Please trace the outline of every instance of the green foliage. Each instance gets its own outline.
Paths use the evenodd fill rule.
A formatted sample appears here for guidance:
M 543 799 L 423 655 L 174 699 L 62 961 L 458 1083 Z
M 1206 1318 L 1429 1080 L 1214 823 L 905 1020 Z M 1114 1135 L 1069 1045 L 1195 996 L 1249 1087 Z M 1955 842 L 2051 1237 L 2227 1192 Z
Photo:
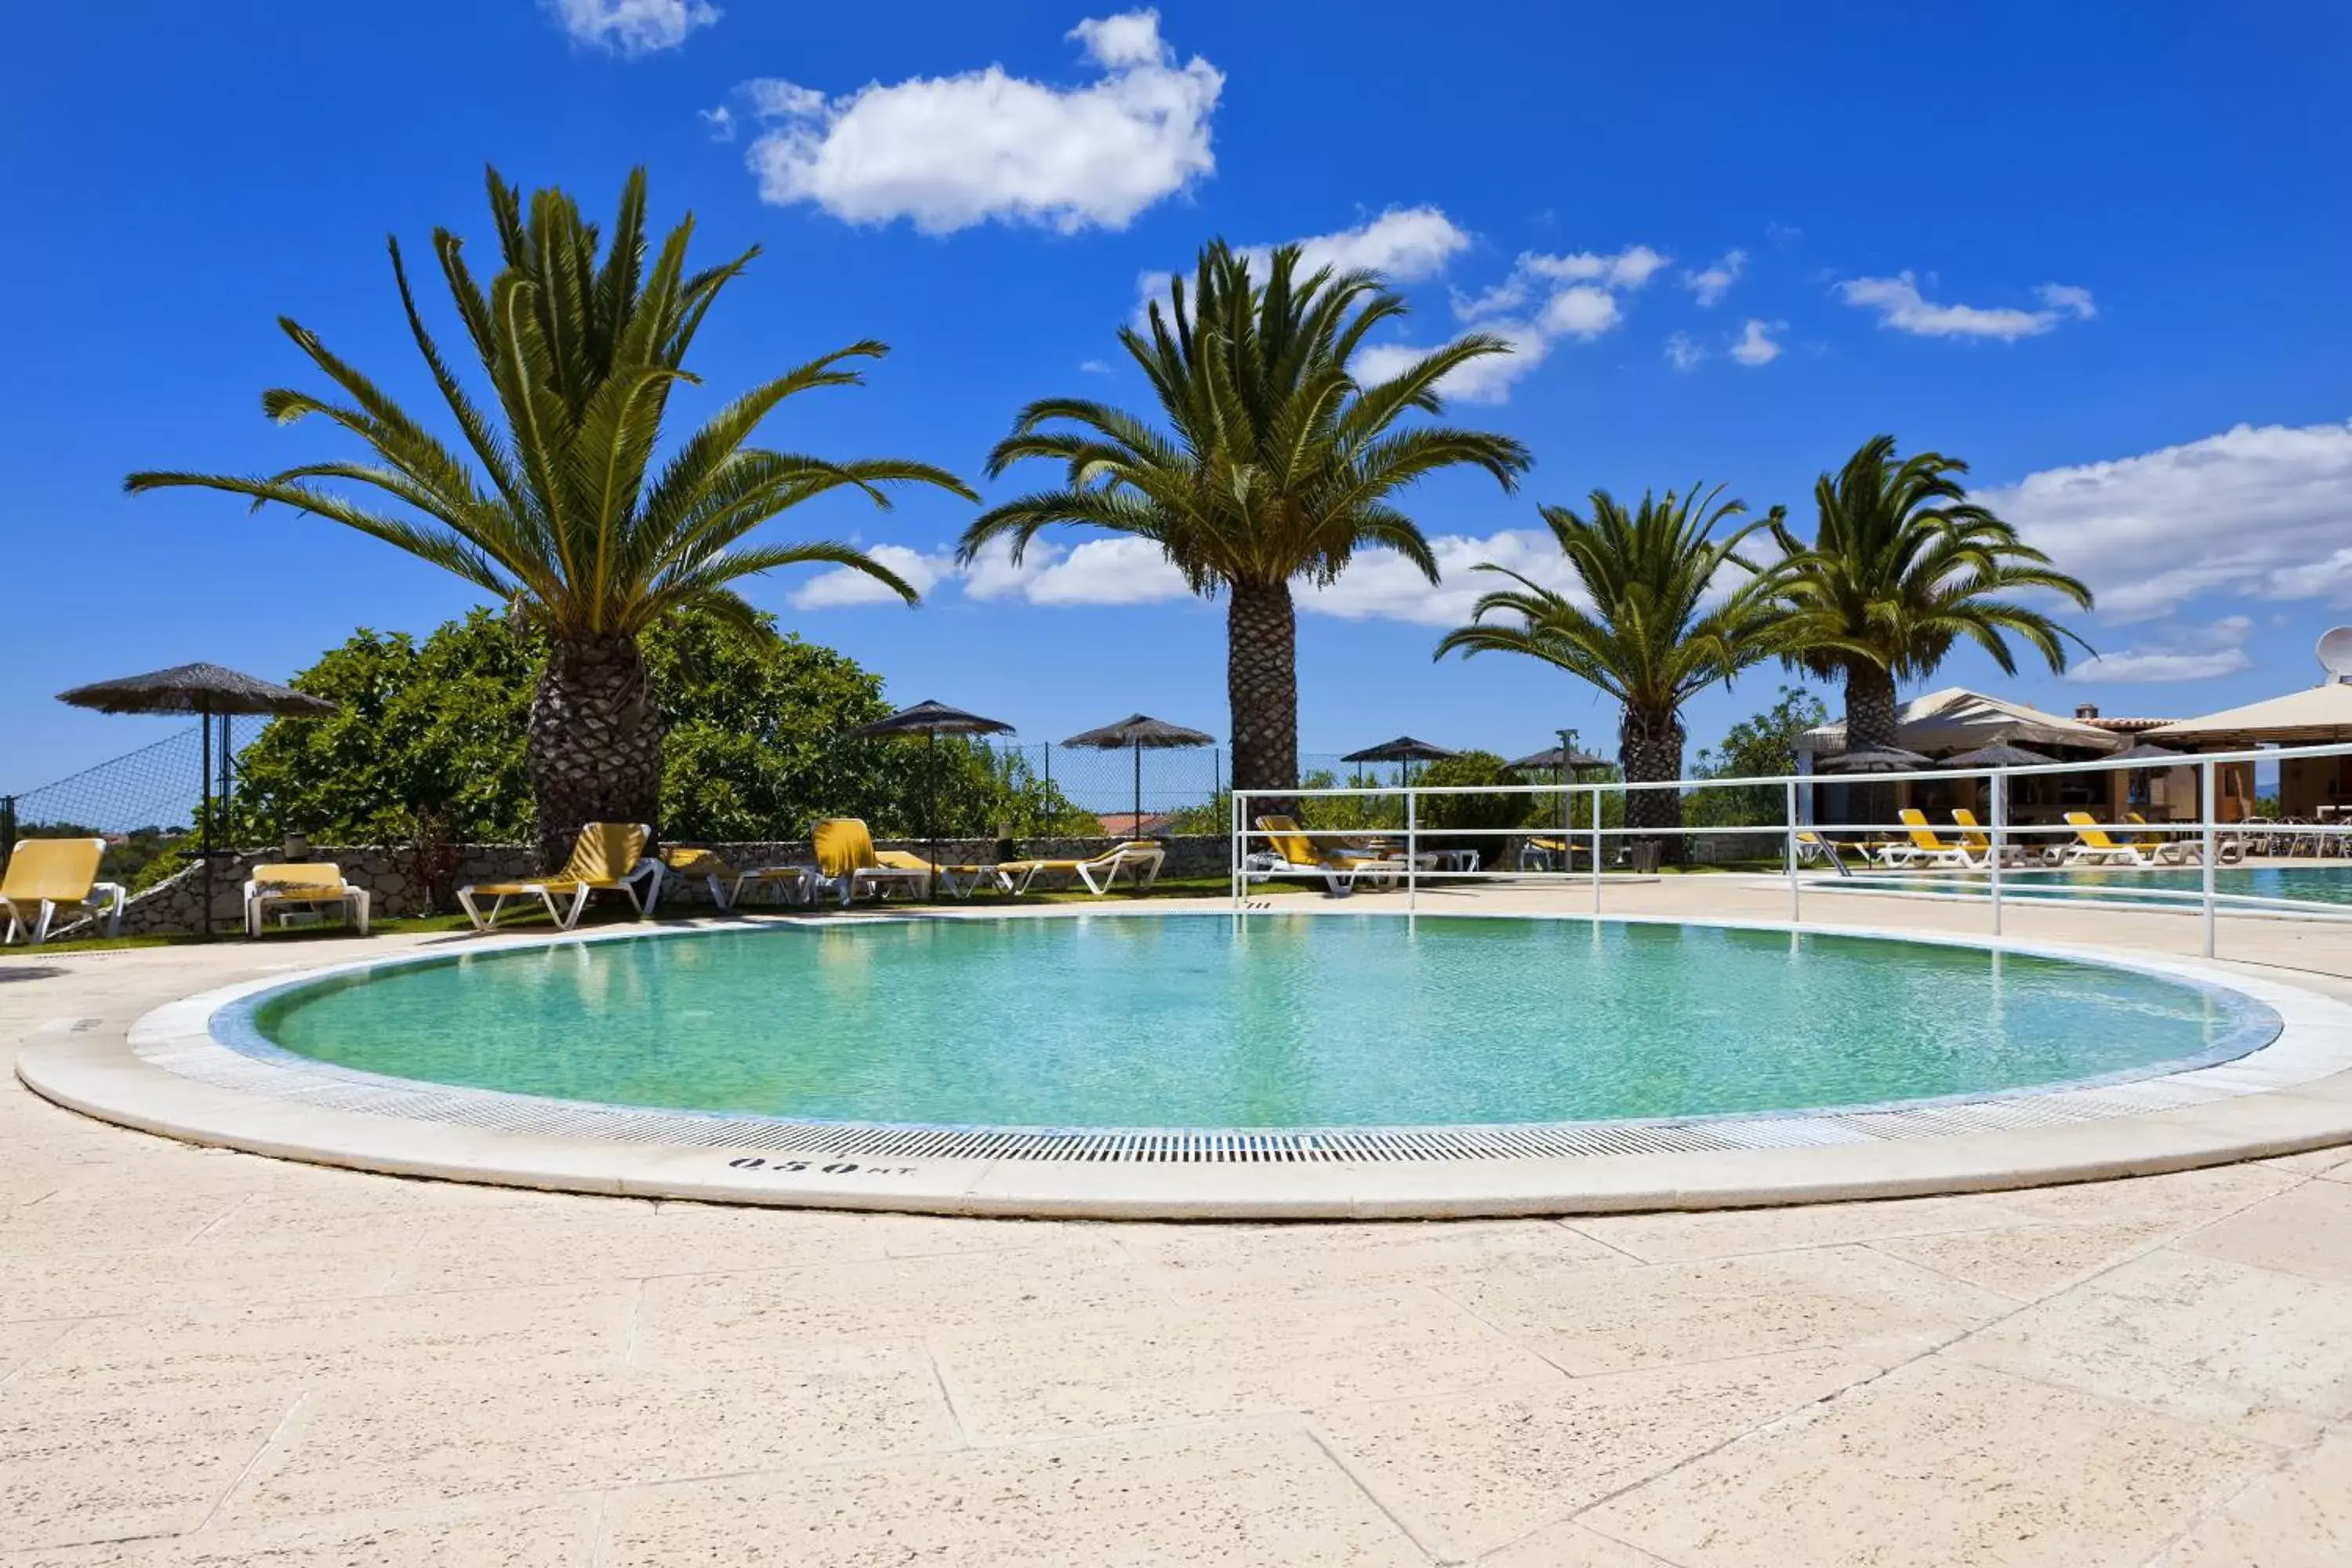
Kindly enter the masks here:
M 2007 674 L 2016 673 L 2011 637 L 2031 646 L 2055 670 L 2066 668 L 2068 641 L 2082 641 L 2053 617 L 2011 596 L 2022 590 L 2053 593 L 2087 610 L 2094 603 L 2090 589 L 2020 540 L 2010 524 L 1966 497 L 1966 463 L 1931 451 L 1898 461 L 1894 437 L 1881 435 L 1861 447 L 1836 476 L 1822 474 L 1816 484 L 1817 531 L 1809 545 L 1776 521 L 1774 529 L 1786 558 L 1780 578 L 1784 614 L 1780 628 L 1789 660 L 1822 679 L 1832 679 L 1857 661 L 1903 680 L 1930 675 L 1960 639 L 1977 644 Z
M 1510 794 L 1469 794 L 1423 796 L 1416 813 L 1422 828 L 1441 831 L 1452 829 L 1509 829 L 1526 826 L 1544 797 Z M 1446 786 L 1514 785 L 1528 783 L 1506 766 L 1499 754 L 1472 750 L 1430 763 L 1416 777 L 1417 784 L 1433 787 Z
M 523 606 L 559 638 L 639 635 L 678 608 L 702 607 L 749 628 L 760 619 L 729 585 L 747 575 L 793 563 L 829 563 L 868 574 L 913 601 L 916 591 L 865 553 L 843 543 L 742 545 L 745 536 L 793 506 L 845 487 L 887 505 L 882 486 L 921 482 L 977 500 L 959 479 L 932 466 L 894 458 L 835 462 L 749 445 L 765 417 L 799 393 L 861 383 L 850 362 L 884 356 L 886 345 L 866 340 L 820 356 L 739 396 L 683 440 L 663 435 L 667 399 L 677 384 L 698 381 L 683 365 L 688 351 L 719 291 L 757 256 L 757 247 L 717 267 L 688 270 L 689 216 L 650 251 L 644 170 L 631 172 L 609 234 L 585 220 L 570 196 L 552 187 L 524 196 L 490 169 L 486 175 L 501 268 L 485 289 L 463 259 L 461 239 L 444 228 L 432 236 L 435 257 L 493 399 L 487 410 L 459 381 L 421 317 L 397 240 L 390 244 L 392 268 L 411 335 L 467 450 L 453 449 L 307 329 L 284 317 L 280 328 L 347 403 L 283 388 L 264 393 L 262 411 L 281 425 L 317 416 L 360 437 L 376 460 L 310 462 L 266 478 L 148 471 L 128 476 L 128 490 L 193 485 L 278 503 L 370 534 L 458 575 L 499 603 Z
M 1718 748 L 1700 750 L 1692 774 L 1697 778 L 1769 777 L 1796 773 L 1798 737 L 1826 721 L 1829 714 L 1822 700 L 1808 689 L 1783 685 L 1775 706 L 1734 724 Z M 1782 825 L 1788 812 L 1785 786 L 1757 785 L 1697 792 L 1686 802 L 1686 819 L 1695 826 Z
M 1231 832 L 1232 795 L 1230 790 L 1219 789 L 1205 802 L 1179 808 L 1169 814 L 1166 831 L 1174 836 L 1226 835 Z
M 320 844 L 404 843 L 415 836 L 420 817 L 438 819 L 455 842 L 527 842 L 533 817 L 522 740 L 536 668 L 544 654 L 544 638 L 488 611 L 477 611 L 418 642 L 411 636 L 362 629 L 292 679 L 296 689 L 335 701 L 341 710 L 330 719 L 271 721 L 240 755 L 234 838 L 243 844 L 268 844 L 298 832 Z
M 1320 830 L 1350 832 L 1402 829 L 1406 825 L 1402 795 L 1302 796 L 1299 816 L 1301 826 Z M 1303 788 L 1368 787 L 1378 782 L 1360 772 L 1344 779 L 1330 770 L 1315 770 L 1301 779 Z
M 643 644 L 668 731 L 659 830 L 672 841 L 801 838 L 816 816 L 861 816 L 882 836 L 927 832 L 926 800 L 935 791 L 941 834 L 992 833 L 1001 822 L 1023 836 L 1096 832 L 1099 825 L 1029 772 L 1024 759 L 962 742 L 847 740 L 843 732 L 887 712 L 879 678 L 835 651 L 707 612 L 681 612 L 655 626 Z M 454 842 L 528 842 L 532 818 L 523 733 L 545 634 L 479 610 L 424 639 L 362 630 L 294 679 L 294 686 L 342 705 L 332 719 L 271 722 L 241 754 L 235 838 L 265 845 L 299 832 L 319 844 L 403 843 L 438 836 Z
M 1393 548 L 1437 580 L 1427 540 L 1390 498 L 1427 475 L 1457 465 L 1482 467 L 1508 489 L 1531 460 L 1520 442 L 1499 435 L 1434 426 L 1396 427 L 1408 412 L 1440 413 L 1436 385 L 1447 373 L 1480 357 L 1511 352 L 1508 342 L 1474 331 L 1424 355 L 1387 381 L 1360 385 L 1350 363 L 1369 332 L 1405 312 L 1404 302 L 1370 272 L 1318 269 L 1302 278 L 1298 247 L 1276 249 L 1255 278 L 1251 258 L 1216 241 L 1202 249 L 1190 297 L 1181 276 L 1149 310 L 1148 331 L 1122 328 L 1119 342 L 1153 386 L 1167 429 L 1090 399 L 1050 398 L 1028 405 L 988 460 L 992 478 L 1023 458 L 1045 458 L 1066 465 L 1065 488 L 1020 497 L 986 511 L 963 535 L 963 558 L 1003 537 L 1016 557 L 1041 529 L 1055 523 L 1093 525 L 1157 542 L 1197 590 L 1335 579 L 1360 545 Z
M 1679 769 L 1680 709 L 1692 695 L 1768 657 L 1771 648 L 1771 580 L 1751 571 L 1739 548 L 1753 532 L 1778 521 L 1779 512 L 1717 536 L 1717 527 L 1745 511 L 1738 500 L 1717 503 L 1720 489 L 1706 494 L 1644 496 L 1631 512 L 1603 489 L 1591 492 L 1590 519 L 1558 506 L 1539 510 L 1592 608 L 1510 569 L 1489 563 L 1479 566 L 1517 584 L 1482 595 L 1470 623 L 1442 638 L 1435 653 L 1501 651 L 1538 658 L 1581 679 L 1616 699 L 1622 711 L 1621 738 L 1630 771 L 1642 779 L 1672 779 Z M 1719 603 L 1706 603 L 1720 575 L 1736 571 L 1746 574 Z

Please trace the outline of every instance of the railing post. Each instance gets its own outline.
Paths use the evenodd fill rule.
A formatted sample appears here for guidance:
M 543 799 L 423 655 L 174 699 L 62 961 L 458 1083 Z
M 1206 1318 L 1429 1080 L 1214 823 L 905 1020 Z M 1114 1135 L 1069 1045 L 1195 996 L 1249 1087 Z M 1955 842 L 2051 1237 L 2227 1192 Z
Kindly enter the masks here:
M 1989 873 L 1992 934 L 1998 936 L 2003 933 L 2002 870 L 2005 849 L 2006 806 L 2006 777 L 2001 771 L 1991 772 L 1990 782 L 1991 826 Z
M 2202 952 L 2207 958 L 2216 957 L 2217 942 L 2215 892 L 2216 887 L 2217 836 L 2216 764 L 2208 759 L 2201 765 L 2202 847 L 2201 850 L 2202 916 Z
M 1796 784 L 1792 779 L 1785 786 L 1786 803 L 1784 845 L 1786 868 L 1790 889 L 1791 923 L 1801 921 L 1801 900 L 1798 855 L 1797 826 L 1798 795 Z
M 1417 792 L 1408 785 L 1405 790 L 1405 807 L 1408 910 L 1417 907 Z
M 1238 791 L 1228 796 L 1229 837 L 1229 879 L 1233 910 L 1237 915 L 1244 911 L 1246 888 L 1244 870 L 1245 847 L 1241 832 L 1241 812 L 1244 805 Z
M 1592 913 L 1597 918 L 1602 910 L 1601 869 L 1601 791 L 1605 785 L 1594 784 L 1591 797 L 1591 818 L 1590 859 Z

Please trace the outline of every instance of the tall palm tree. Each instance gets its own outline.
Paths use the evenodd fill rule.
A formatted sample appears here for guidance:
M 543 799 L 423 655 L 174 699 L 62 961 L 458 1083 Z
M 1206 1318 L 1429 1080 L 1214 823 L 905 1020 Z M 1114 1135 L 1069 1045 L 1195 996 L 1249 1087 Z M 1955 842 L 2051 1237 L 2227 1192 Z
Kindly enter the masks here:
M 1796 539 L 1783 523 L 1774 528 L 1786 557 L 1780 575 L 1787 658 L 1820 679 L 1843 679 L 1847 745 L 1853 748 L 1898 744 L 1896 683 L 1929 675 L 1963 638 L 1984 649 L 2006 674 L 2016 673 L 2011 637 L 2030 646 L 2056 671 L 2067 665 L 2067 642 L 2083 640 L 2044 612 L 2009 595 L 2043 589 L 2088 610 L 2092 590 L 2020 540 L 2010 524 L 1966 497 L 1966 463 L 1931 451 L 1897 460 L 1895 437 L 1881 434 L 1862 447 L 1835 476 L 1822 474 L 1814 489 L 1819 525 L 1810 544 Z
M 1475 568 L 1508 578 L 1517 584 L 1481 596 L 1470 623 L 1444 636 L 1434 655 L 1498 651 L 1538 658 L 1598 687 L 1621 705 L 1620 762 L 1628 783 L 1672 781 L 1681 776 L 1685 733 L 1680 710 L 1690 697 L 1773 654 L 1774 573 L 1756 570 L 1740 551 L 1749 535 L 1779 524 L 1780 511 L 1718 534 L 1718 526 L 1745 514 L 1743 502 L 1719 500 L 1721 486 L 1702 494 L 1643 495 L 1631 513 L 1604 489 L 1591 491 L 1589 518 L 1561 506 L 1538 509 L 1591 607 L 1517 571 L 1489 563 Z M 1625 821 L 1633 828 L 1667 829 L 1681 825 L 1681 796 L 1674 790 L 1629 791 Z M 1724 593 L 1717 578 L 1733 574 L 1741 579 Z
M 1433 424 L 1399 425 L 1408 413 L 1441 414 L 1437 384 L 1452 370 L 1509 347 L 1496 337 L 1473 332 L 1425 354 L 1384 381 L 1363 381 L 1349 365 L 1370 331 L 1404 312 L 1404 303 L 1369 272 L 1318 269 L 1302 278 L 1298 247 L 1276 249 L 1258 279 L 1247 257 L 1214 241 L 1202 251 L 1190 297 L 1181 276 L 1149 310 L 1148 331 L 1122 329 L 1120 343 L 1151 383 L 1166 427 L 1095 400 L 1056 397 L 1030 404 L 988 458 L 992 478 L 1025 458 L 1057 459 L 1066 466 L 1063 487 L 1022 496 L 984 512 L 963 534 L 960 553 L 968 563 L 993 541 L 1007 541 L 1013 561 L 1048 524 L 1087 525 L 1155 542 L 1197 594 L 1226 595 L 1234 787 L 1282 790 L 1297 785 L 1295 580 L 1328 584 L 1362 547 L 1387 546 L 1435 582 L 1438 566 L 1420 529 L 1396 504 L 1397 494 L 1428 474 L 1463 464 L 1486 469 L 1508 491 L 1531 460 L 1524 446 L 1508 437 Z
M 495 418 L 464 388 L 422 321 L 396 240 L 390 242 L 392 267 L 411 333 L 473 461 L 448 446 L 298 322 L 281 317 L 280 327 L 349 402 L 280 388 L 263 394 L 263 412 L 281 424 L 317 415 L 359 437 L 374 460 L 320 460 L 261 478 L 148 470 L 128 476 L 129 491 L 192 485 L 273 501 L 353 528 L 447 570 L 547 629 L 553 640 L 529 719 L 528 749 L 541 857 L 560 861 L 581 824 L 593 819 L 656 822 L 663 729 L 637 639 L 670 611 L 699 606 L 755 630 L 763 625 L 730 584 L 776 567 L 825 562 L 870 574 L 913 603 L 916 590 L 864 552 L 838 542 L 741 543 L 753 530 L 803 500 L 848 486 L 887 507 L 884 485 L 916 481 L 976 499 L 952 474 L 900 458 L 832 461 L 748 445 L 761 420 L 795 394 L 862 381 L 846 362 L 883 356 L 885 345 L 866 340 L 816 358 L 743 394 L 674 447 L 655 472 L 667 397 L 677 384 L 697 382 L 682 362 L 717 295 L 759 252 L 689 274 L 690 215 L 667 235 L 648 268 L 644 170 L 627 176 L 609 244 L 560 189 L 522 195 L 490 169 L 486 176 L 502 266 L 485 289 L 466 264 L 457 235 L 436 228 L 433 249 L 493 394 Z M 376 492 L 373 502 L 316 485 L 322 479 Z

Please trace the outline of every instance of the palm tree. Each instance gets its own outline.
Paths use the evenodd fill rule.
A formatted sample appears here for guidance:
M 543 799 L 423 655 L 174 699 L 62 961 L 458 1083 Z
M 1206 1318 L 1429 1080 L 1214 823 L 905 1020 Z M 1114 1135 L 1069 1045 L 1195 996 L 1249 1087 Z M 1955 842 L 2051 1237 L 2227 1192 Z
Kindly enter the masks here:
M 1817 531 L 1809 545 L 1775 525 L 1785 557 L 1780 577 L 1788 660 L 1822 679 L 1843 677 L 1847 746 L 1853 748 L 1898 744 L 1896 682 L 1931 674 L 1962 638 L 1979 645 L 2009 675 L 2017 669 L 2009 637 L 2024 641 L 2058 671 L 2067 665 L 2066 641 L 2082 641 L 2047 614 L 2008 595 L 2025 590 L 2047 590 L 2088 610 L 2094 595 L 2082 582 L 2052 567 L 2046 555 L 2021 542 L 2009 524 L 1968 497 L 1958 477 L 1968 473 L 1966 463 L 1930 451 L 1897 461 L 1895 437 L 1882 434 L 1864 445 L 1834 477 L 1824 473 L 1816 483 Z
M 1508 437 L 1431 424 L 1398 427 L 1408 412 L 1442 413 L 1437 384 L 1454 369 L 1509 346 L 1492 335 L 1471 333 L 1418 358 L 1388 380 L 1363 382 L 1349 365 L 1370 330 L 1405 312 L 1403 302 L 1369 272 L 1319 269 L 1301 279 L 1297 247 L 1274 251 L 1260 286 L 1248 258 L 1216 241 L 1202 251 L 1190 299 L 1181 277 L 1171 281 L 1166 310 L 1153 302 L 1145 331 L 1122 329 L 1120 343 L 1150 382 L 1167 428 L 1097 401 L 1059 397 L 1029 404 L 988 458 L 992 478 L 1025 458 L 1056 458 L 1066 466 L 1063 487 L 1020 497 L 984 512 L 963 534 L 960 553 L 967 563 L 993 541 L 1007 541 L 1013 562 L 1048 524 L 1087 525 L 1155 542 L 1197 594 L 1226 595 L 1234 787 L 1276 791 L 1297 786 L 1295 580 L 1328 584 L 1362 547 L 1389 547 L 1435 581 L 1438 568 L 1424 536 L 1394 498 L 1425 475 L 1462 464 L 1485 468 L 1508 491 L 1531 460 L 1523 445 Z
M 1597 687 L 1621 704 L 1620 760 L 1627 783 L 1672 781 L 1681 776 L 1685 733 L 1680 710 L 1693 695 L 1772 655 L 1775 575 L 1754 569 L 1739 549 L 1751 533 L 1778 525 L 1780 511 L 1717 536 L 1718 526 L 1746 512 L 1741 501 L 1718 501 L 1719 487 L 1707 492 L 1644 497 L 1631 514 L 1605 489 L 1591 491 L 1589 519 L 1561 506 L 1538 509 L 1591 607 L 1511 569 L 1487 563 L 1475 569 L 1510 578 L 1517 586 L 1492 591 L 1477 600 L 1472 622 L 1444 636 L 1434 653 L 1502 651 L 1542 659 Z M 1667 829 L 1681 826 L 1681 800 L 1674 789 L 1628 793 L 1626 820 L 1632 828 Z M 1707 602 L 1727 573 L 1743 578 L 1712 605 Z
M 473 461 L 453 449 L 297 321 L 281 317 L 281 329 L 349 401 L 343 404 L 282 388 L 263 394 L 263 412 L 281 424 L 316 414 L 359 437 L 374 461 L 314 461 L 265 478 L 151 471 L 128 476 L 129 491 L 192 485 L 273 501 L 353 528 L 449 571 L 549 631 L 552 643 L 529 718 L 528 750 L 541 857 L 559 862 L 583 821 L 657 821 L 663 728 L 637 638 L 670 612 L 698 606 L 755 630 L 762 622 L 730 584 L 774 567 L 826 562 L 872 575 L 913 603 L 916 590 L 863 552 L 839 542 L 740 543 L 754 529 L 803 500 L 847 486 L 887 506 L 883 486 L 915 481 L 977 498 L 941 468 L 896 458 L 836 462 L 747 445 L 764 417 L 795 394 L 863 380 L 845 362 L 883 356 L 885 345 L 866 340 L 821 356 L 739 396 L 655 464 L 667 397 L 677 384 L 696 382 L 682 361 L 719 293 L 759 252 L 688 274 L 689 216 L 667 236 L 648 270 L 644 170 L 629 174 L 608 245 L 560 189 L 522 195 L 490 169 L 487 184 L 503 264 L 486 289 L 467 267 L 457 235 L 436 229 L 436 258 L 494 395 L 496 419 L 467 392 L 423 323 L 396 239 L 390 244 L 393 270 L 411 333 Z M 377 492 L 373 504 L 315 484 L 322 479 Z

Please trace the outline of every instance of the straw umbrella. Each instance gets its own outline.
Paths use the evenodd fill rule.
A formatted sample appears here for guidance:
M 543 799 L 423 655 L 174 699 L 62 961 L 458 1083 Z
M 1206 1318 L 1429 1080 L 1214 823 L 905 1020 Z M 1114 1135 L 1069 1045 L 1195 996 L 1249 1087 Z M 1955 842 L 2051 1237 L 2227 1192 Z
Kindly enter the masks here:
M 220 795 L 225 812 L 232 793 L 229 719 L 236 714 L 289 718 L 329 717 L 340 710 L 335 703 L 208 663 L 198 662 L 145 674 L 87 684 L 58 694 L 59 701 L 104 712 L 201 716 L 199 825 L 202 902 L 201 935 L 212 935 L 214 718 L 222 720 L 217 763 Z
M 926 825 L 932 865 L 939 864 L 939 836 L 936 814 L 936 741 L 940 734 L 966 736 L 1014 732 L 1012 725 L 952 708 L 933 700 L 925 701 L 846 732 L 853 738 L 895 738 L 921 733 L 927 740 L 926 791 Z
M 1400 763 L 1400 785 L 1410 781 L 1410 764 L 1415 762 L 1425 763 L 1454 757 L 1458 752 L 1408 736 L 1401 736 L 1389 742 L 1346 755 L 1340 760 L 1350 763 L 1392 762 Z
M 1931 759 L 1923 754 L 1895 747 L 1862 747 L 1822 757 L 1815 763 L 1816 773 L 1881 774 L 1908 772 L 1929 766 Z
M 1585 752 L 1570 745 L 1560 744 L 1510 762 L 1505 765 L 1512 773 L 1558 772 L 1563 787 L 1583 773 L 1603 770 L 1611 765 L 1606 759 Z M 1561 830 L 1563 835 L 1573 834 L 1572 798 L 1563 788 Z M 1594 807 L 1597 820 L 1598 804 L 1597 797 Z M 1563 738 L 1574 731 L 1563 731 Z
M 1209 734 L 1137 713 L 1115 723 L 1073 736 L 1063 742 L 1065 746 L 1109 751 L 1127 748 L 1133 752 L 1134 809 L 1131 834 L 1141 833 L 1141 754 L 1144 749 L 1184 749 L 1213 745 L 1215 739 Z
M 1954 769 L 2001 769 L 2048 764 L 2057 761 L 2053 757 L 2001 741 L 1944 759 L 1941 766 Z

